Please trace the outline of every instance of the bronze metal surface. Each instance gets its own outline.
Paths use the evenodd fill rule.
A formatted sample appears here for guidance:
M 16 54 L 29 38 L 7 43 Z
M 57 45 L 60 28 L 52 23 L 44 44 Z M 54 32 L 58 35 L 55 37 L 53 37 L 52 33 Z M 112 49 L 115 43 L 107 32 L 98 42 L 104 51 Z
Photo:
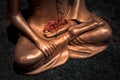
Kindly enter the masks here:
M 97 54 L 107 48 L 110 38 L 112 34 L 112 31 L 109 26 L 104 20 L 97 16 L 89 12 L 85 5 L 85 1 L 83 0 L 73 0 L 73 4 L 68 4 L 68 0 L 30 0 L 31 2 L 31 17 L 30 15 L 27 21 L 26 21 L 22 15 L 20 9 L 20 1 L 22 0 L 8 0 L 8 14 L 11 20 L 16 27 L 20 30 L 22 35 L 19 39 L 14 52 L 14 57 L 13 55 L 15 65 L 19 66 L 24 74 L 33 75 L 53 68 L 61 65 L 65 63 L 69 58 L 76 59 L 83 58 L 87 58 Z

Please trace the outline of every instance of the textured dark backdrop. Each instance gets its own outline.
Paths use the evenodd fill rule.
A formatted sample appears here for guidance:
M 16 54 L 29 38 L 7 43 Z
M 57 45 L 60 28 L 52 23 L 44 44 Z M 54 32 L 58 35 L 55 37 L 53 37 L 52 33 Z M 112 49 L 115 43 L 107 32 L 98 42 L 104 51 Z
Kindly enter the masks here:
M 86 59 L 73 60 L 69 60 L 67 63 L 62 66 L 48 71 L 35 76 L 27 76 L 16 74 L 13 69 L 12 60 L 12 55 L 15 45 L 12 41 L 13 40 L 15 39 L 14 36 L 11 36 L 12 40 L 9 37 L 10 34 L 14 34 L 17 32 L 13 29 L 15 28 L 10 27 L 11 23 L 8 18 L 7 16 L 6 9 L 6 0 L 0 0 L 0 80 L 120 80 L 120 68 L 119 70 L 120 64 L 120 41 L 120 31 L 119 33 L 120 27 L 119 28 L 120 22 L 120 9 L 119 4 L 120 6 L 120 0 L 86 0 L 86 3 L 90 11 L 101 17 L 107 21 L 110 25 L 113 31 L 113 35 L 112 40 L 109 47 L 103 52 L 102 53 L 90 58 Z M 22 9 L 27 9 L 28 5 L 26 2 L 26 0 L 23 0 L 22 5 L 23 3 Z

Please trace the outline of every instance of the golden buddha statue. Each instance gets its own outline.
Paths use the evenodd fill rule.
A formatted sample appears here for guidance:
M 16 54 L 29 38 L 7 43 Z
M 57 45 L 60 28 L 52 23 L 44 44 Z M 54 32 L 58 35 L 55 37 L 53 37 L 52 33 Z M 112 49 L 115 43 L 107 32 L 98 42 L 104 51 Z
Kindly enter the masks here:
M 53 68 L 61 65 L 65 63 L 69 58 L 76 59 L 83 58 L 87 58 L 97 54 L 107 48 L 112 32 L 109 26 L 104 20 L 97 16 L 89 12 L 85 5 L 85 0 L 72 0 L 72 5 L 71 3 L 70 5 L 68 0 L 30 0 L 31 9 L 31 17 L 30 15 L 27 21 L 26 21 L 22 15 L 20 9 L 20 1 L 22 0 L 8 0 L 8 14 L 11 20 L 16 27 L 20 30 L 22 35 L 20 37 L 17 44 L 15 49 L 13 58 L 14 60 L 14 64 L 20 67 L 22 73 L 30 75 L 38 74 L 39 73 Z

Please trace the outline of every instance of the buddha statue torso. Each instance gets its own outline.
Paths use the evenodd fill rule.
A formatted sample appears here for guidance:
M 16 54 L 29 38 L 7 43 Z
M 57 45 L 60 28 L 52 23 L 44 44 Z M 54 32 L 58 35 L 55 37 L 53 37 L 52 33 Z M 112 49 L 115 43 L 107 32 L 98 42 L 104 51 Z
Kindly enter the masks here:
M 33 14 L 29 17 L 28 21 L 32 28 L 34 30 L 38 33 L 36 34 L 43 36 L 44 34 L 44 30 L 46 27 L 44 26 L 51 24 L 61 25 L 60 24 L 60 22 L 64 24 L 65 23 L 67 23 L 67 20 L 71 18 L 68 17 L 70 17 L 70 13 L 71 9 L 69 3 L 68 5 L 68 0 L 31 0 L 30 3 L 32 3 L 31 6 L 31 14 Z M 58 27 L 57 25 L 56 27 Z M 55 30 L 54 28 L 53 30 Z

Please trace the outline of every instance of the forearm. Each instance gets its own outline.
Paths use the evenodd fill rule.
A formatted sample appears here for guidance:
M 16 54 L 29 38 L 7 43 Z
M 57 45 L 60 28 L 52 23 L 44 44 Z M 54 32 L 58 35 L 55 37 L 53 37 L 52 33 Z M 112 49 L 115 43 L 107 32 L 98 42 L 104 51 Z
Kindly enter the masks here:
M 12 22 L 21 32 L 23 34 L 30 39 L 34 41 L 36 41 L 38 37 L 38 36 L 31 28 L 26 20 L 22 17 L 21 13 L 17 13 L 19 14 L 9 14 L 9 17 Z
M 20 10 L 20 2 L 22 1 L 18 0 L 8 0 L 8 13 L 9 17 L 14 25 L 20 30 L 21 30 L 21 31 L 23 34 L 34 42 L 37 42 L 38 37 L 40 39 L 38 35 L 33 31 L 28 23 L 23 17 Z

